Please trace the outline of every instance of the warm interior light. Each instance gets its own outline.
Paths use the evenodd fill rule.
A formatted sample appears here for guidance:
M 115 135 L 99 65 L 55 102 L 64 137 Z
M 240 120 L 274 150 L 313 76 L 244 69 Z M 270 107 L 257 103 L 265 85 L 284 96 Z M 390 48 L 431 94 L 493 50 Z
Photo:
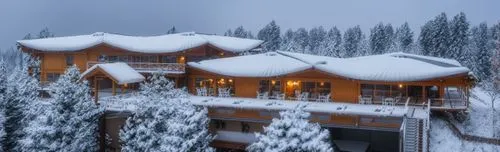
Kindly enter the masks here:
M 399 88 L 403 88 L 403 85 L 401 84 L 399 84 Z
M 293 85 L 293 82 L 291 81 L 287 81 L 287 85 L 289 86 Z
M 273 80 L 271 81 L 272 85 L 275 85 L 277 83 L 275 82 L 277 81 Z
M 183 61 L 185 58 L 184 56 L 181 56 L 180 59 L 181 60 Z
M 300 82 L 297 81 L 293 82 L 293 85 L 297 86 L 299 83 Z
M 228 82 L 232 83 L 234 81 L 231 79 L 229 79 Z
M 224 56 L 224 53 L 222 52 L 221 51 L 220 56 Z
M 124 87 L 128 87 L 128 84 L 126 83 L 125 82 Z
M 324 82 L 320 82 L 320 86 L 324 86 Z

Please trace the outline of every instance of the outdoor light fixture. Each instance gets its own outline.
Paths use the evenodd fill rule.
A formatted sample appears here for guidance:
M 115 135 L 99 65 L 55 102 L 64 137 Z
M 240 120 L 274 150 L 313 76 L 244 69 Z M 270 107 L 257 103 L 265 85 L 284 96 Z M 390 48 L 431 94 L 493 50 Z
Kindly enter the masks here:
M 277 83 L 275 82 L 277 81 L 273 80 L 271 81 L 272 85 L 275 85 Z
M 234 81 L 231 79 L 229 79 L 228 82 L 232 83 Z
M 399 88 L 403 88 L 403 85 L 401 84 L 399 84 Z
M 322 82 L 321 81 L 320 86 L 324 86 L 324 82 Z

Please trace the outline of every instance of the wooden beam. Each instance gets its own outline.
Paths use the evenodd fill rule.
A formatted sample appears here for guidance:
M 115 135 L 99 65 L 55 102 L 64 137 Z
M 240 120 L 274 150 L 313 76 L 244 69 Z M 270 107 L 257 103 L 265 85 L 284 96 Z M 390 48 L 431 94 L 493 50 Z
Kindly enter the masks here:
M 115 96 L 116 94 L 116 90 L 115 83 L 116 82 L 112 81 L 112 95 Z

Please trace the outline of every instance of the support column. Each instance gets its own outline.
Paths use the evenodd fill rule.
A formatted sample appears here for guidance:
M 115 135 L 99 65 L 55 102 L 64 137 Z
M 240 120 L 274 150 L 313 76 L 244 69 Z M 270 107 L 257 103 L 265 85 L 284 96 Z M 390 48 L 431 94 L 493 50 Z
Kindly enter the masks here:
M 115 96 L 116 94 L 116 88 L 115 83 L 116 82 L 112 81 L 112 95 Z
M 427 103 L 426 96 L 426 86 L 422 86 L 422 97 L 423 103 L 425 106 L 426 101 Z
M 99 119 L 99 135 L 98 139 L 99 143 L 99 152 L 105 152 L 107 147 L 106 142 L 106 115 L 104 114 L 102 114 Z
M 98 78 L 96 77 L 94 77 L 94 89 L 95 93 L 94 91 L 95 99 L 95 103 L 98 104 L 99 96 L 99 87 Z

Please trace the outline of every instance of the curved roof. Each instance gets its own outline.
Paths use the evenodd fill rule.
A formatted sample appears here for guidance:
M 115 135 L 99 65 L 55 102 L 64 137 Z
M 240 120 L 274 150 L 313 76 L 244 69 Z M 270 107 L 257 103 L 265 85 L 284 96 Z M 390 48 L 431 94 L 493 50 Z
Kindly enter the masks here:
M 350 58 L 337 58 L 297 53 L 279 51 L 262 54 L 202 61 L 198 63 L 188 63 L 190 66 L 201 69 L 206 71 L 224 75 L 246 77 L 265 77 L 282 75 L 300 71 L 311 68 L 332 74 L 352 79 L 371 81 L 389 81 L 393 82 L 410 81 L 419 81 L 450 76 L 461 74 L 467 74 L 471 71 L 454 60 L 432 57 L 403 53 L 401 52 Z M 270 57 L 269 54 L 275 54 Z
M 28 40 L 20 40 L 16 43 L 29 48 L 44 51 L 78 51 L 95 46 L 102 43 L 130 51 L 145 53 L 167 53 L 180 51 L 200 46 L 202 45 L 209 44 L 222 49 L 236 53 L 246 51 L 254 48 L 260 45 L 264 41 L 258 40 L 212 35 L 199 34 L 192 32 L 154 36 L 130 36 L 99 32 L 93 34 L 73 36 L 38 39 Z
M 312 65 L 303 62 L 283 55 L 275 52 L 269 52 L 265 53 L 253 55 L 241 56 L 208 60 L 197 62 L 190 62 L 187 64 L 191 67 L 197 68 L 206 71 L 222 75 L 238 77 L 273 77 L 287 74 L 301 71 L 312 68 Z

